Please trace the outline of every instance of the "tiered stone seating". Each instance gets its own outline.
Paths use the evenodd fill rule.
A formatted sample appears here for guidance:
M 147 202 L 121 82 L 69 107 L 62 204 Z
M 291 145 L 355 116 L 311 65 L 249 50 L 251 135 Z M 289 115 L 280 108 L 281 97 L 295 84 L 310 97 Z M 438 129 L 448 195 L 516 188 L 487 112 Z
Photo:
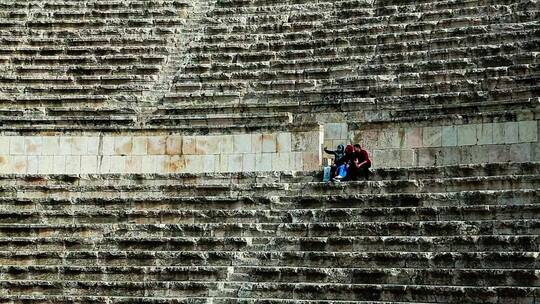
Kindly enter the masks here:
M 411 3 L 392 0 L 380 1 L 232 1 L 217 1 L 204 36 L 188 49 L 193 58 L 178 77 L 172 92 L 165 97 L 165 108 L 188 108 L 194 105 L 211 105 L 225 111 L 232 111 L 242 105 L 256 104 L 267 107 L 286 108 L 295 112 L 312 111 L 318 107 L 339 104 L 334 110 L 345 110 L 338 106 L 346 103 L 348 110 L 365 110 L 390 111 L 392 119 L 418 117 L 441 114 L 478 112 L 481 108 L 492 111 L 535 107 L 538 95 L 537 72 L 538 27 L 535 22 L 539 13 L 536 1 L 427 1 Z M 425 111 L 418 114 L 413 112 L 422 107 Z M 381 120 L 380 115 L 370 120 Z
M 345 303 L 352 301 L 362 303 L 534 303 L 539 296 L 539 242 L 538 197 L 540 165 L 532 164 L 492 164 L 488 165 L 376 170 L 373 180 L 323 186 L 315 173 L 278 173 L 182 175 L 16 176 L 3 175 L 0 181 L 1 200 L 0 209 L 0 299 L 6 303 Z
M 0 107 L 12 109 L 36 109 L 36 111 L 27 111 L 23 116 L 14 118 L 9 115 L 0 117 L 4 126 L 17 130 L 25 126 L 46 126 L 50 129 L 57 127 L 79 125 L 98 126 L 135 124 L 136 117 L 133 111 L 146 101 L 142 97 L 150 91 L 155 91 L 158 84 L 167 82 L 170 73 L 165 65 L 171 65 L 184 40 L 191 37 L 191 19 L 198 19 L 198 13 L 189 2 L 176 0 L 164 1 L 31 1 L 9 0 L 0 2 L 0 71 Z

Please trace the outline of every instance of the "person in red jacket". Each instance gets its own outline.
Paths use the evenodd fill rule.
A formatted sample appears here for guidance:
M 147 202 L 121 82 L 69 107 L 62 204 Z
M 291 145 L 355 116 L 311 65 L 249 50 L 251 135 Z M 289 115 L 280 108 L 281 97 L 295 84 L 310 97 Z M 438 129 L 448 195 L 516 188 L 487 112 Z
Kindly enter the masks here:
M 362 148 L 360 144 L 354 144 L 354 155 L 347 173 L 347 180 L 356 180 L 359 176 L 363 176 L 368 181 L 371 173 L 369 169 L 371 166 L 371 161 L 369 158 L 368 152 Z

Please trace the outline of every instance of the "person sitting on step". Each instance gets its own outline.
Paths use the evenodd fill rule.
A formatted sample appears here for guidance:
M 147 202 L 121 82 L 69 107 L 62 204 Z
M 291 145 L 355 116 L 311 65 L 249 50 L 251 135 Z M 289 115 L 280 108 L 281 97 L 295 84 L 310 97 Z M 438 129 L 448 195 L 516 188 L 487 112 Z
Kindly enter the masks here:
M 346 180 L 355 180 L 361 176 L 365 178 L 365 180 L 369 180 L 369 176 L 373 173 L 368 169 L 371 167 L 371 161 L 369 158 L 368 152 L 362 148 L 360 144 L 354 144 L 354 151 L 350 166 L 347 171 L 347 175 Z
M 340 181 L 345 179 L 348 173 L 347 172 L 351 162 L 354 157 L 354 147 L 350 144 L 345 147 L 344 154 L 341 158 L 336 161 L 335 164 L 336 169 L 335 171 L 335 175 L 332 180 L 335 181 Z
M 331 179 L 336 176 L 336 174 L 337 166 L 335 165 L 340 158 L 343 157 L 344 153 L 344 146 L 343 144 L 339 144 L 336 148 L 336 150 L 328 150 L 327 147 L 324 147 L 324 152 L 325 152 L 329 154 L 334 155 L 334 161 L 332 165 L 330 167 L 330 175 Z

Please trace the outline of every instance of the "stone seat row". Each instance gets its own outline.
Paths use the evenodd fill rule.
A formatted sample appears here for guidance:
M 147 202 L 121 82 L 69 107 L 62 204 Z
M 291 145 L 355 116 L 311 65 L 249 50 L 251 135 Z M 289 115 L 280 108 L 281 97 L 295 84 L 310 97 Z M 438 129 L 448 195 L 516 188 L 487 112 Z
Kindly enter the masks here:
M 481 205 L 422 207 L 368 207 L 321 209 L 280 210 L 267 209 L 255 210 L 187 210 L 153 209 L 149 208 L 126 210 L 111 210 L 104 206 L 96 206 L 90 211 L 86 211 L 87 205 L 60 205 L 50 204 L 50 209 L 37 211 L 23 210 L 0 210 L 0 214 L 4 220 L 3 224 L 37 224 L 41 223 L 60 224 L 85 224 L 89 223 L 110 224 L 140 223 L 177 224 L 189 224 L 205 226 L 202 224 L 242 224 L 329 223 L 329 227 L 341 222 L 381 222 L 385 220 L 393 222 L 457 221 L 500 220 L 504 221 L 512 220 L 535 219 L 535 214 L 539 214 L 540 206 L 533 204 L 524 204 L 514 205 L 511 200 L 507 205 Z
M 228 282 L 218 284 L 217 282 L 127 282 L 123 281 L 109 282 L 77 281 L 33 280 L 31 281 L 0 281 L 1 291 L 8 290 L 12 292 L 4 295 L 14 296 L 39 291 L 47 295 L 72 296 L 80 296 L 91 295 L 90 290 L 102 296 L 116 297 L 127 294 L 133 297 L 177 298 L 190 297 L 225 297 L 236 298 L 284 300 L 322 300 L 353 301 L 359 298 L 372 301 L 437 301 L 434 303 L 448 303 L 454 301 L 465 301 L 469 299 L 482 299 L 486 303 L 500 303 L 520 298 L 523 303 L 533 303 L 540 292 L 540 288 L 534 287 L 507 287 L 503 286 L 489 287 L 430 285 L 403 285 L 397 286 L 393 284 L 352 284 L 324 283 L 317 284 L 303 283 L 262 283 Z
M 298 223 L 215 223 L 193 224 L 169 224 L 160 222 L 151 224 L 135 224 L 118 222 L 114 224 L 104 223 L 80 224 L 51 224 L 42 223 L 34 224 L 4 223 L 0 225 L 0 237 L 37 237 L 41 236 L 60 237 L 69 235 L 73 237 L 86 237 L 99 238 L 104 236 L 129 237 L 137 238 L 146 237 L 176 237 L 191 238 L 192 242 L 186 242 L 184 250 L 195 250 L 193 246 L 202 251 L 223 241 L 223 237 L 232 239 L 236 242 L 234 247 L 249 249 L 255 249 L 258 245 L 268 249 L 283 250 L 302 250 L 302 242 L 293 238 L 305 239 L 304 244 L 310 245 L 308 250 L 325 250 L 326 242 L 325 238 L 337 235 L 341 237 L 376 236 L 456 236 L 465 235 L 469 236 L 478 235 L 538 235 L 540 231 L 540 220 L 522 218 L 507 220 L 444 221 L 394 222 L 376 222 L 371 221 L 342 223 L 344 222 Z M 273 239 L 276 243 L 254 244 L 249 238 L 270 237 L 276 235 L 282 235 Z M 292 238 L 288 243 L 282 242 L 283 238 Z M 141 219 L 143 223 L 151 220 Z M 290 245 L 297 249 L 288 249 Z
M 395 33 L 382 35 L 370 34 L 360 30 L 354 35 L 348 34 L 340 35 L 334 31 L 328 30 L 328 35 L 320 35 L 323 37 L 293 36 L 294 40 L 283 40 L 279 34 L 274 40 L 263 41 L 257 35 L 258 41 L 250 44 L 245 42 L 230 40 L 220 40 L 223 36 L 219 36 L 209 41 L 202 41 L 190 47 L 190 53 L 244 53 L 248 51 L 256 52 L 288 50 L 305 50 L 323 48 L 333 48 L 357 46 L 369 47 L 374 45 L 385 51 L 385 44 L 390 49 L 401 44 L 412 44 L 408 47 L 425 46 L 423 50 L 433 50 L 454 47 L 475 47 L 479 45 L 489 45 L 496 41 L 503 43 L 517 43 L 527 41 L 531 35 L 537 35 L 538 30 L 533 27 L 519 28 L 522 24 L 516 28 L 509 25 L 509 29 L 497 31 L 488 27 L 480 28 L 478 33 L 471 33 L 470 28 L 467 33 L 462 30 L 440 32 L 441 37 L 437 37 L 437 33 L 430 30 L 415 32 Z M 400 53 L 405 50 L 395 50 Z
M 241 185 L 159 185 L 87 186 L 82 189 L 76 186 L 35 185 L 1 186 L 5 198 L 39 198 L 46 194 L 52 199 L 83 198 L 110 198 L 117 197 L 117 193 L 122 193 L 122 197 L 127 199 L 138 198 L 148 198 L 156 195 L 173 197 L 185 195 L 192 196 L 230 196 L 234 197 L 251 196 L 256 196 L 263 193 L 267 196 L 277 196 L 286 194 L 291 196 L 310 195 L 360 195 L 428 193 L 439 193 L 459 191 L 464 191 L 514 189 L 537 189 L 540 181 L 540 175 L 533 175 L 477 177 L 459 178 L 389 181 L 351 182 L 346 184 L 328 185 L 319 182 L 315 183 L 286 184 L 280 183 L 264 183 Z
M 21 35 L 15 35 L 11 32 L 7 32 L 4 36 L 0 30 L 0 39 L 4 46 L 43 47 L 49 47 L 52 45 L 62 45 L 66 48 L 73 47 L 91 47 L 93 48 L 101 46 L 116 47 L 136 47 L 134 46 L 142 47 L 149 46 L 158 47 L 167 45 L 167 40 L 163 38 L 137 35 L 129 36 L 109 35 L 99 35 L 92 37 L 73 37 L 69 36 L 64 38 L 60 37 L 55 38 L 35 37 L 28 37 L 27 33 L 21 33 Z
M 374 284 L 401 284 L 436 285 L 469 286 L 471 282 L 477 282 L 469 278 L 473 277 L 481 283 L 477 286 L 538 286 L 540 281 L 540 271 L 536 270 L 512 269 L 500 269 L 496 270 L 488 269 L 426 269 L 408 268 L 386 269 L 356 268 L 352 269 L 342 268 L 317 269 L 296 267 L 234 267 L 234 273 L 229 272 L 229 267 L 218 266 L 214 267 L 149 267 L 139 266 L 125 267 L 113 266 L 105 267 L 53 266 L 1 266 L 0 271 L 0 280 L 54 280 L 77 281 L 100 281 L 157 282 L 170 281 L 209 282 L 220 281 L 229 279 L 235 282 L 275 282 L 308 283 Z
M 0 251 L 0 257 L 5 265 L 18 266 L 30 265 L 39 266 L 67 265 L 80 266 L 97 266 L 101 267 L 112 266 L 200 266 L 248 266 L 271 267 L 352 268 L 423 268 L 494 269 L 538 269 L 540 264 L 540 258 L 537 250 L 519 249 L 517 242 L 502 240 L 498 245 L 490 247 L 489 243 L 495 242 L 503 237 L 492 237 L 491 241 L 487 240 L 486 251 L 457 252 L 450 250 L 440 252 L 399 250 L 395 251 L 385 250 L 366 252 L 285 251 L 287 252 L 265 251 L 183 251 L 173 250 L 163 251 L 139 250 L 135 251 L 97 250 L 83 250 L 71 251 L 69 246 L 76 243 L 65 242 L 67 250 L 49 250 L 45 249 L 37 251 L 35 246 L 29 251 Z M 509 244 L 511 250 L 503 249 L 504 244 Z M 512 238 L 520 240 L 517 236 Z
M 397 7 L 386 9 L 373 9 L 368 7 L 358 8 L 350 8 L 315 6 L 308 7 L 282 6 L 274 6 L 265 8 L 257 7 L 252 9 L 238 8 L 224 8 L 217 6 L 210 14 L 220 22 L 232 24 L 255 20 L 260 21 L 257 26 L 265 28 L 272 23 L 279 23 L 283 25 L 282 29 L 286 28 L 288 24 L 295 24 L 304 23 L 312 25 L 335 23 L 355 23 L 359 24 L 372 23 L 378 23 L 385 19 L 388 24 L 422 22 L 437 22 L 440 26 L 450 28 L 462 25 L 472 18 L 479 20 L 489 17 L 508 16 L 510 11 L 517 15 L 525 16 L 531 12 L 526 10 L 533 10 L 537 8 L 532 1 L 523 3 L 503 6 L 493 5 L 451 9 L 435 10 L 420 12 L 412 12 L 402 11 Z M 287 15 L 285 19 L 282 15 L 285 11 Z
M 445 59 L 431 59 L 428 53 L 414 54 L 419 56 L 413 64 L 397 59 L 392 62 L 372 62 L 367 58 L 354 56 L 346 59 L 330 58 L 317 58 L 294 60 L 277 60 L 268 58 L 263 61 L 244 64 L 232 63 L 189 64 L 184 70 L 185 75 L 177 80 L 187 79 L 192 80 L 201 77 L 205 80 L 214 81 L 236 79 L 255 79 L 263 75 L 283 74 L 292 73 L 315 79 L 324 79 L 333 75 L 338 78 L 342 72 L 341 77 L 364 75 L 387 75 L 407 73 L 423 73 L 462 70 L 471 70 L 475 71 L 482 70 L 510 68 L 523 65 L 537 66 L 538 62 L 537 56 L 533 53 L 513 54 L 490 56 L 475 58 L 462 57 Z M 357 65 L 347 64 L 348 59 L 359 60 Z
M 106 185 L 112 186 L 141 185 L 221 185 L 228 186 L 233 184 L 280 183 L 310 183 L 320 181 L 321 173 L 317 171 L 272 171 L 268 172 L 209 173 L 157 174 L 115 174 L 93 175 L 65 175 L 61 174 L 49 175 L 36 175 L 28 174 L 23 176 L 7 174 L 0 175 L 0 186 L 42 185 L 91 186 Z M 510 163 L 494 163 L 420 167 L 404 168 L 385 168 L 373 169 L 372 181 L 415 180 L 438 178 L 453 178 L 502 176 L 507 175 L 534 175 L 540 173 L 540 164 L 532 162 L 514 162 Z
M 245 107 L 251 107 L 251 112 L 257 112 L 265 108 L 277 111 L 281 107 L 294 112 L 303 112 L 299 107 L 293 108 L 294 104 L 301 106 L 335 106 L 340 109 L 340 102 L 343 107 L 352 110 L 356 108 L 375 108 L 375 103 L 386 109 L 412 110 L 416 102 L 420 106 L 442 109 L 446 108 L 456 110 L 474 107 L 508 106 L 512 104 L 533 105 L 536 101 L 535 92 L 539 86 L 535 85 L 530 87 L 524 87 L 517 89 L 496 89 L 488 91 L 463 91 L 426 94 L 396 95 L 385 95 L 388 88 L 383 86 L 374 88 L 348 89 L 333 90 L 329 89 L 320 89 L 297 91 L 292 90 L 282 91 L 251 92 L 243 96 L 238 93 L 229 92 L 223 93 L 167 93 L 163 99 L 163 105 L 179 104 L 188 109 L 192 107 L 198 109 L 212 103 L 219 103 L 218 108 Z M 285 104 L 277 104 L 279 100 L 287 101 Z M 304 97 L 303 101 L 297 102 L 301 95 Z M 476 95 L 480 99 L 472 100 Z M 436 111 L 428 114 L 435 115 Z
M 538 13 L 533 6 L 530 11 L 510 13 L 504 12 L 486 17 L 481 15 L 451 19 L 444 19 L 436 21 L 419 21 L 419 16 L 411 15 L 410 20 L 387 17 L 358 17 L 351 19 L 331 19 L 316 21 L 284 21 L 277 14 L 274 18 L 266 17 L 245 16 L 238 18 L 221 18 L 219 22 L 228 24 L 228 28 L 218 25 L 209 25 L 207 32 L 214 34 L 237 34 L 241 33 L 250 34 L 258 34 L 268 39 L 288 34 L 307 35 L 306 30 L 312 30 L 313 34 L 329 37 L 328 32 L 343 33 L 352 32 L 359 36 L 370 34 L 377 34 L 388 37 L 397 34 L 386 34 L 390 29 L 401 35 L 413 34 L 421 32 L 428 34 L 432 32 L 454 36 L 458 33 L 473 33 L 474 29 L 490 27 L 495 30 L 500 29 L 510 29 L 509 25 L 514 24 L 518 27 L 534 27 L 533 20 Z M 263 19 L 258 23 L 247 23 L 252 19 Z M 442 29 L 446 29 L 445 33 Z
M 539 77 L 534 75 L 505 76 L 497 77 L 474 78 L 466 75 L 471 73 L 465 72 L 453 77 L 450 73 L 437 76 L 451 79 L 441 81 L 433 76 L 434 72 L 423 72 L 420 79 L 419 74 L 409 73 L 405 75 L 384 77 L 379 75 L 373 75 L 357 77 L 347 77 L 332 79 L 313 80 L 309 79 L 289 80 L 256 80 L 252 82 L 239 81 L 219 83 L 180 83 L 175 86 L 175 91 L 180 93 L 205 92 L 212 90 L 226 89 L 231 91 L 242 90 L 248 90 L 256 92 L 273 91 L 290 91 L 315 89 L 319 87 L 323 90 L 328 89 L 353 88 L 361 89 L 366 87 L 371 88 L 383 85 L 390 95 L 404 96 L 408 95 L 429 94 L 462 91 L 489 91 L 495 89 L 521 88 L 532 87 L 536 85 Z M 106 77 L 104 81 L 116 81 L 111 77 Z M 7 81 L 12 84 L 13 79 L 21 79 L 14 77 Z M 5 81 L 7 77 L 0 79 L 0 84 Z M 65 81 L 60 78 L 60 82 Z
M 146 46 L 106 46 L 91 46 L 87 47 L 75 46 L 35 46 L 27 45 L 25 46 L 10 46 L 0 47 L 0 56 L 7 57 L 21 57 L 25 56 L 29 57 L 56 56 L 86 56 L 93 55 L 103 58 L 107 58 L 114 55 L 135 56 L 143 57 L 146 54 L 151 54 L 156 57 L 169 55 L 166 46 L 154 46 L 150 45 Z
M 323 47 L 312 49 L 288 50 L 280 50 L 273 52 L 273 56 L 268 61 L 284 62 L 297 60 L 301 61 L 313 57 L 329 60 L 343 56 L 352 58 L 359 57 L 365 57 L 370 59 L 373 63 L 377 62 L 384 63 L 396 63 L 395 60 L 403 60 L 403 58 L 408 58 L 413 61 L 431 60 L 435 61 L 440 60 L 447 60 L 463 58 L 476 58 L 480 60 L 485 57 L 500 56 L 511 56 L 523 52 L 533 51 L 536 46 L 536 42 L 526 41 L 518 41 L 511 45 L 505 44 L 495 48 L 489 45 L 459 46 L 450 48 L 434 49 L 429 49 L 428 45 L 417 43 L 408 44 L 402 43 L 388 44 L 375 46 L 374 45 Z M 191 60 L 191 65 L 220 64 L 226 64 L 248 68 L 252 65 L 256 68 L 258 63 L 260 68 L 268 67 L 268 63 L 262 62 L 237 62 L 240 61 L 245 61 L 243 55 L 233 54 L 207 53 L 196 53 Z M 270 56 L 267 50 L 262 50 L 261 56 Z M 529 58 L 534 58 L 534 53 L 530 53 Z
M 2 205 L 0 209 L 3 213 L 24 212 L 42 212 L 46 214 L 51 211 L 62 211 L 73 214 L 87 210 L 94 210 L 103 214 L 112 213 L 118 213 L 122 214 L 128 210 L 135 212 L 146 212 L 150 214 L 164 210 L 171 213 L 175 210 L 183 210 L 182 214 L 176 215 L 180 218 L 192 215 L 204 214 L 207 209 L 216 210 L 208 213 L 221 219 L 228 214 L 245 214 L 239 211 L 244 209 L 246 213 L 255 215 L 259 212 L 287 212 L 291 208 L 290 217 L 311 213 L 313 217 L 325 215 L 324 209 L 331 213 L 342 214 L 354 213 L 353 209 L 358 209 L 375 218 L 380 214 L 387 214 L 390 218 L 393 211 L 405 213 L 410 210 L 419 211 L 417 215 L 409 215 L 411 220 L 415 218 L 426 220 L 434 210 L 441 212 L 463 212 L 464 216 L 466 211 L 476 212 L 488 218 L 491 210 L 522 210 L 526 212 L 521 216 L 526 217 L 531 207 L 534 211 L 538 190 L 531 189 L 515 190 L 464 191 L 460 192 L 421 194 L 403 194 L 336 196 L 332 195 L 324 196 L 290 196 L 277 198 L 261 197 L 239 197 L 233 198 L 204 196 L 196 197 L 162 197 L 158 196 L 150 198 L 143 197 L 134 199 L 108 198 L 76 198 L 66 199 L 54 198 L 50 199 L 36 198 L 1 198 Z

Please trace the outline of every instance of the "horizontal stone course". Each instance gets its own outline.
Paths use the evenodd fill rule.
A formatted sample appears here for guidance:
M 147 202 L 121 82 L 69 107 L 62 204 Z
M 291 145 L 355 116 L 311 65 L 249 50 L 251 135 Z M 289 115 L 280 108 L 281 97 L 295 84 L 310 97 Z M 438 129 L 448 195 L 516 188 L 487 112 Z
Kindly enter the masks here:
M 57 136 L 2 136 L 2 142 L 6 144 L 1 148 L 4 153 L 0 154 L 0 173 L 36 174 L 145 173 L 184 173 L 301 170 L 314 170 L 320 165 L 320 136 L 318 131 L 311 132 L 290 132 L 195 136 L 169 135 L 109 136 L 110 135 L 78 136 L 61 135 Z

